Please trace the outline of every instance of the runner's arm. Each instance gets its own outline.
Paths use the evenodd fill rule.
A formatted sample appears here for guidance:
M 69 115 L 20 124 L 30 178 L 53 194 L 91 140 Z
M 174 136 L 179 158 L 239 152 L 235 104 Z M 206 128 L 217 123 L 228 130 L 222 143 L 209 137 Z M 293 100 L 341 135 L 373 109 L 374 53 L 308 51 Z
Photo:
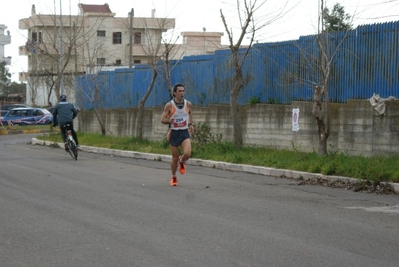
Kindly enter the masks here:
M 169 101 L 165 106 L 163 113 L 161 117 L 161 123 L 166 124 L 170 124 L 172 122 L 169 116 L 169 115 L 171 111 L 171 104 Z

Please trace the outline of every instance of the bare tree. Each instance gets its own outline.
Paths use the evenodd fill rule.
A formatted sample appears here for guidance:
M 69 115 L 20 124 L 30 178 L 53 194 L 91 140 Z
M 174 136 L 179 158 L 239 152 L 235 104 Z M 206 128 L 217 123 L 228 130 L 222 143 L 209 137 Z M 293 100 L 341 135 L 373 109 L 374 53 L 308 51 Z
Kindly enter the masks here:
M 31 96 L 31 102 L 35 104 L 37 91 L 42 86 L 46 86 L 49 78 L 55 82 L 54 89 L 50 90 L 50 93 L 55 92 L 57 99 L 61 93 L 61 80 L 65 72 L 67 72 L 68 66 L 72 57 L 73 49 L 77 35 L 71 31 L 72 25 L 77 17 L 67 16 L 69 17 L 62 17 L 61 21 L 65 26 L 62 31 L 63 37 L 60 37 L 61 31 L 59 16 L 55 15 L 34 15 L 28 19 L 22 20 L 29 32 L 28 40 L 26 46 L 27 51 L 31 53 L 31 59 L 29 63 L 28 84 L 32 91 Z M 50 102 L 51 95 L 47 97 L 47 102 Z M 41 88 L 45 92 L 49 92 L 45 89 Z M 49 73 L 52 78 L 48 77 Z
M 86 85 L 82 88 L 78 85 L 76 85 L 76 93 L 79 100 L 89 103 L 99 124 L 101 133 L 104 137 L 107 133 L 106 122 L 106 110 L 104 107 L 110 98 L 112 88 L 109 88 L 108 81 L 105 74 L 102 72 L 105 66 L 110 64 L 106 64 L 105 59 L 112 63 L 114 58 L 113 54 L 117 48 L 107 45 L 107 39 L 103 38 L 97 38 L 98 30 L 102 28 L 105 18 L 100 13 L 91 23 L 97 27 L 86 27 L 82 30 L 77 47 L 80 49 L 81 57 L 82 62 L 77 62 L 86 67 L 86 75 L 84 81 L 86 81 Z
M 75 77 L 85 72 L 85 65 L 88 65 L 85 55 L 85 48 L 89 42 L 98 38 L 92 38 L 102 26 L 104 20 L 108 14 L 98 13 L 97 16 L 87 16 L 83 13 L 76 15 L 36 14 L 36 10 L 32 7 L 32 17 L 20 21 L 21 28 L 28 30 L 26 49 L 30 54 L 28 79 L 28 83 L 33 90 L 41 90 L 48 93 L 47 98 L 47 102 L 54 98 L 58 100 L 61 93 L 65 94 L 72 99 L 74 95 L 74 81 Z M 36 92 L 31 94 L 31 98 L 35 96 Z M 33 98 L 31 103 L 35 103 L 35 98 Z M 97 45 L 96 49 L 101 49 Z M 112 54 L 112 50 L 107 52 Z M 55 93 L 55 97 L 51 96 Z
M 268 1 L 264 0 L 263 1 L 253 0 L 237 0 L 237 9 L 240 26 L 240 30 L 238 39 L 234 40 L 233 35 L 233 31 L 230 27 L 222 10 L 220 10 L 221 17 L 229 42 L 229 47 L 232 53 L 231 64 L 234 71 L 234 75 L 232 88 L 230 90 L 230 113 L 232 121 L 234 138 L 234 142 L 237 148 L 241 148 L 243 144 L 242 127 L 238 102 L 238 96 L 244 85 L 243 65 L 249 52 L 250 51 L 255 40 L 256 32 L 268 25 L 282 16 L 282 10 L 275 14 L 266 21 L 260 20 L 256 22 L 255 13 Z M 245 46 L 243 44 L 244 40 L 248 35 L 249 44 Z
M 178 51 L 174 49 L 178 47 L 176 43 L 179 37 L 175 38 L 174 39 L 172 35 L 172 38 L 167 40 L 163 38 L 163 42 L 164 48 L 163 53 L 161 56 L 165 70 L 165 80 L 170 99 L 174 98 L 173 97 L 173 93 L 170 72 L 171 74 L 170 58 L 174 58 L 174 56 L 171 56 L 171 52 L 172 53 L 176 54 Z
M 318 148 L 318 154 L 323 155 L 327 154 L 327 141 L 330 135 L 329 96 L 329 81 L 331 77 L 331 71 L 335 57 L 342 47 L 343 43 L 348 36 L 348 32 L 351 28 L 351 23 L 347 23 L 348 27 L 340 27 L 341 30 L 345 30 L 344 36 L 340 39 L 338 43 L 333 45 L 331 33 L 327 30 L 331 28 L 331 23 L 326 23 L 326 21 L 331 21 L 331 17 L 327 20 L 323 17 L 327 14 L 328 9 L 324 9 L 325 0 L 321 0 L 321 11 L 322 16 L 319 20 L 319 32 L 316 37 L 316 40 L 319 51 L 318 60 L 316 60 L 316 69 L 319 79 L 315 83 L 313 114 L 316 120 L 318 128 L 318 137 L 319 141 Z M 343 7 L 340 7 L 340 14 L 344 14 Z M 351 17 L 347 14 L 345 18 L 346 20 Z M 324 111 L 322 110 L 324 105 Z
M 352 29 L 351 16 L 345 13 L 344 8 L 338 4 L 335 5 L 331 14 L 328 13 L 329 9 L 325 7 L 325 0 L 320 0 L 320 5 L 318 27 L 317 33 L 314 38 L 304 38 L 304 44 L 298 44 L 298 49 L 300 54 L 299 67 L 300 73 L 289 73 L 290 79 L 295 80 L 313 90 L 313 101 L 312 114 L 316 120 L 318 132 L 318 154 L 323 155 L 327 154 L 327 141 L 330 135 L 330 105 L 329 94 L 330 88 L 329 84 L 334 66 L 334 62 L 337 54 L 343 51 L 343 44 L 349 36 L 350 30 Z M 345 53 L 351 53 L 349 50 Z
M 114 55 L 121 55 L 117 53 L 116 49 L 121 49 L 121 46 L 110 46 L 105 38 L 98 38 L 98 34 L 102 31 L 105 37 L 105 30 L 101 28 L 102 20 L 95 23 L 100 30 L 99 31 L 88 28 L 83 31 L 80 38 L 82 46 L 81 51 L 85 60 L 84 64 L 89 75 L 86 76 L 87 83 L 86 91 L 78 90 L 79 97 L 83 100 L 89 102 L 95 113 L 100 125 L 102 134 L 106 134 L 106 119 L 104 107 L 110 92 L 114 88 L 109 88 L 107 80 L 103 76 L 101 70 L 106 66 L 122 64 L 122 60 L 128 59 L 129 65 L 133 63 L 131 56 L 135 54 L 140 56 L 140 59 L 151 66 L 151 76 L 149 85 L 146 92 L 139 103 L 139 114 L 137 123 L 135 125 L 138 138 L 142 138 L 143 132 L 143 116 L 145 103 L 152 90 L 158 74 L 158 70 L 156 64 L 160 57 L 162 45 L 161 40 L 161 33 L 167 30 L 172 22 L 174 27 L 174 20 L 162 18 L 134 18 L 134 28 L 131 13 L 129 18 L 115 18 L 113 21 L 114 28 L 120 33 L 120 42 L 122 42 L 122 32 L 128 33 L 131 41 L 134 34 L 134 44 L 127 43 L 125 47 L 130 50 L 129 58 L 119 58 Z M 113 37 L 112 42 L 117 43 L 115 39 Z
M 113 58 L 113 54 L 117 48 L 113 48 L 106 45 L 107 39 L 101 38 L 97 38 L 97 30 L 101 28 L 105 19 L 99 13 L 99 17 L 95 18 L 93 23 L 97 27 L 87 27 L 82 30 L 77 47 L 78 47 L 81 54 L 81 63 L 78 59 L 78 64 L 85 66 L 87 75 L 85 80 L 87 84 L 84 86 L 85 90 L 84 90 L 78 85 L 76 85 L 77 91 L 76 89 L 77 98 L 81 101 L 88 102 L 95 115 L 100 127 L 101 133 L 104 137 L 107 133 L 106 122 L 106 111 L 104 107 L 104 102 L 108 100 L 111 93 L 109 91 L 113 89 L 108 87 L 108 81 L 105 74 L 101 72 L 106 64 L 105 59 L 108 58 L 110 62 Z M 103 62 L 99 59 L 104 59 L 104 62 Z
M 82 55 L 80 60 L 84 62 L 77 62 L 86 67 L 86 80 L 87 84 L 83 87 L 87 90 L 83 90 L 79 85 L 76 86 L 77 90 L 76 89 L 77 98 L 81 100 L 89 103 L 93 111 L 100 126 L 101 135 L 105 136 L 107 132 L 106 125 L 106 110 L 104 109 L 103 102 L 107 100 L 110 93 L 111 88 L 109 88 L 106 75 L 101 73 L 104 67 L 105 63 L 98 60 L 107 58 L 111 59 L 114 51 L 108 46 L 106 46 L 106 39 L 102 38 L 97 38 L 97 30 L 101 28 L 104 21 L 104 19 L 100 14 L 98 18 L 96 18 L 92 24 L 96 25 L 96 27 L 83 28 L 79 40 L 77 47 Z
M 38 57 L 34 52 L 31 57 L 30 68 L 29 77 L 27 80 L 28 87 L 27 85 L 28 90 L 27 94 L 27 98 L 29 95 L 29 99 L 32 106 L 36 106 L 36 102 L 38 91 L 38 87 L 40 87 L 40 74 L 39 74 L 37 69 L 38 61 Z
M 46 69 L 45 72 L 44 82 L 46 86 L 47 92 L 47 103 L 49 106 L 52 105 L 51 99 L 56 86 L 56 73 L 50 69 L 51 70 Z
M 150 82 L 145 93 L 139 102 L 138 109 L 136 136 L 140 141 L 143 137 L 144 129 L 143 130 L 144 118 L 144 110 L 145 104 L 153 88 L 159 73 L 157 62 L 163 58 L 165 63 L 164 65 L 166 69 L 166 80 L 170 85 L 169 60 L 169 54 L 175 45 L 171 44 L 163 43 L 164 39 L 160 38 L 158 32 L 166 32 L 173 20 L 166 18 L 154 18 L 155 22 L 158 28 L 154 30 L 149 30 L 146 20 L 142 20 L 145 30 L 145 40 L 144 44 L 140 44 L 141 53 L 142 52 L 146 55 L 147 59 L 147 63 L 151 68 L 151 77 Z M 168 87 L 169 94 L 171 94 L 170 90 L 169 84 Z
M 99 71 L 94 74 L 90 74 L 86 75 L 86 79 L 85 80 L 87 84 L 84 86 L 85 90 L 79 89 L 78 92 L 79 98 L 83 99 L 90 104 L 98 121 L 100 126 L 101 133 L 104 137 L 106 134 L 106 112 L 103 106 L 104 95 L 108 95 L 106 94 L 109 93 L 109 89 L 107 85 L 107 79 L 105 74 L 99 74 Z

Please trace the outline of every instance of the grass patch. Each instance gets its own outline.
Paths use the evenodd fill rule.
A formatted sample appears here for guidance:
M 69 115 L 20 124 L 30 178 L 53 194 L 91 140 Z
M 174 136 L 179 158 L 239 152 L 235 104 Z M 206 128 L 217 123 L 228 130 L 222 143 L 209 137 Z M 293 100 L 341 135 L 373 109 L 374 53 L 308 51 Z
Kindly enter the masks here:
M 16 130 L 37 130 L 50 131 L 56 130 L 51 126 L 53 125 L 11 125 L 13 126 L 5 125 L 0 125 L 0 130 L 11 130 L 9 131 Z
M 363 179 L 374 183 L 379 182 L 399 182 L 399 158 L 395 156 L 388 157 L 382 156 L 365 157 L 359 156 L 353 156 L 343 153 L 335 152 L 322 157 L 313 152 L 309 153 L 305 152 L 273 149 L 253 146 L 246 146 L 239 150 L 235 146 L 232 142 L 223 142 L 218 139 L 207 141 L 195 142 L 196 138 L 192 139 L 192 157 L 196 158 L 227 162 L 239 164 L 244 164 L 316 173 L 320 173 L 326 175 L 335 175 Z M 101 134 L 85 133 L 78 132 L 79 143 L 83 145 L 106 148 L 169 155 L 170 151 L 169 146 L 166 140 L 160 141 L 151 141 L 146 139 L 139 141 L 134 137 L 122 137 L 102 136 Z M 38 139 L 56 142 L 61 142 L 61 137 L 59 133 L 52 133 L 54 134 L 36 136 Z

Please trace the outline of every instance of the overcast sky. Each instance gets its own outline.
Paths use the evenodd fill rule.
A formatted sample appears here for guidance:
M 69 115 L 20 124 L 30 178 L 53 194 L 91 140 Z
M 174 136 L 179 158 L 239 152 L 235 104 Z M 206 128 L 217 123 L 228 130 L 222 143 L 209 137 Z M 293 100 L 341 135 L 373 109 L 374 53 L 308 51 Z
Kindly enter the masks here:
M 156 9 L 156 17 L 176 18 L 175 37 L 183 31 L 202 31 L 204 27 L 207 32 L 213 31 L 224 32 L 224 28 L 220 16 L 220 9 L 222 9 L 228 23 L 233 29 L 238 27 L 237 23 L 236 0 L 136 0 L 132 1 L 120 0 L 15 0 L 3 1 L 0 11 L 0 24 L 4 24 L 11 35 L 11 44 L 5 46 L 5 56 L 12 56 L 12 64 L 8 69 L 13 75 L 12 80 L 18 82 L 18 72 L 27 71 L 27 56 L 18 56 L 18 47 L 25 44 L 27 31 L 18 30 L 18 21 L 22 18 L 28 18 L 31 14 L 31 7 L 35 3 L 37 13 L 46 14 L 60 14 L 60 3 L 62 3 L 62 15 L 76 15 L 78 11 L 78 3 L 91 4 L 103 4 L 108 2 L 111 10 L 118 17 L 126 17 L 133 7 L 135 17 L 151 17 L 151 9 Z M 284 14 L 281 18 L 271 23 L 254 38 L 259 42 L 273 42 L 296 39 L 303 35 L 310 35 L 317 32 L 317 25 L 319 5 L 319 0 L 287 0 L 287 5 L 281 0 L 267 0 L 265 5 L 255 13 L 255 19 L 264 23 L 275 17 L 280 13 Z M 327 0 L 327 7 L 332 8 L 336 2 L 344 6 L 346 12 L 352 15 L 354 26 L 399 20 L 399 0 Z M 227 39 L 223 38 L 222 42 L 227 45 Z

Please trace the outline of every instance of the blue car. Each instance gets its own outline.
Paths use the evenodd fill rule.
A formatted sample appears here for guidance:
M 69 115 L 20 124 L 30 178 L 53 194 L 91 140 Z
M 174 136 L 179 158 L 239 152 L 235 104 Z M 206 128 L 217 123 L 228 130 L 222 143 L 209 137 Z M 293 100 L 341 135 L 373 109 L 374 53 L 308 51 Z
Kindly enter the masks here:
M 5 116 L 2 118 L 1 123 L 4 125 L 40 125 L 51 124 L 53 120 L 53 116 L 48 110 L 40 108 L 34 108 L 31 107 L 27 108 L 15 108 L 7 112 Z

